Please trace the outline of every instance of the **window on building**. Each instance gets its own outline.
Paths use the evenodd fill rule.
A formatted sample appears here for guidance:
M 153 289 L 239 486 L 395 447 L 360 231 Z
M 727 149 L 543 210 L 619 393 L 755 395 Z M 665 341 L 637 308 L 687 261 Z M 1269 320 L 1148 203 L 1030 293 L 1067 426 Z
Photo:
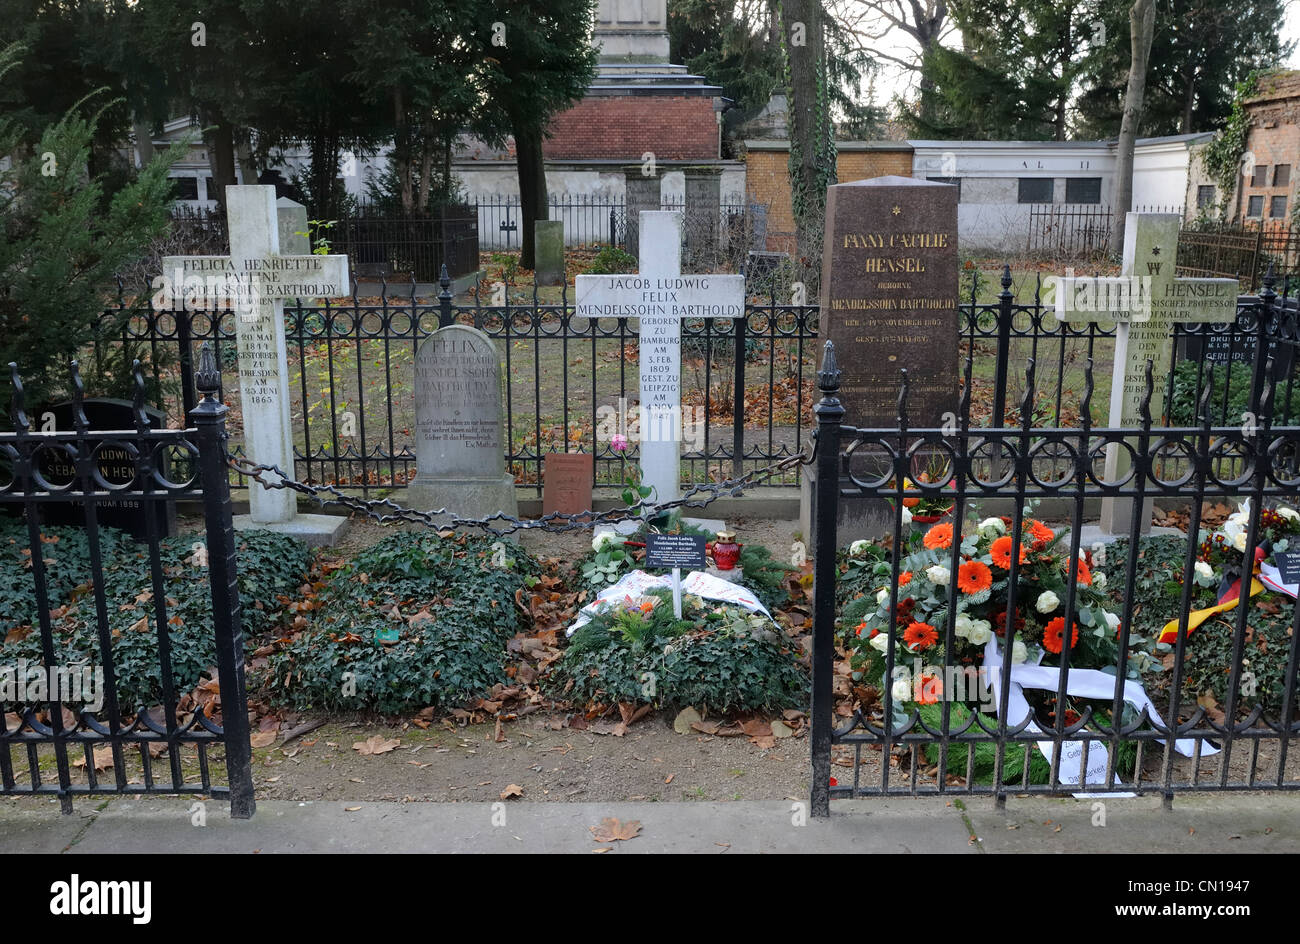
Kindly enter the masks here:
M 1256 165 L 1254 171 L 1251 183 L 1252 187 L 1264 187 L 1268 186 L 1268 165 Z
M 1053 203 L 1054 182 L 1053 178 L 1019 178 L 1018 203 Z
M 956 177 L 930 176 L 926 178 L 928 181 L 953 185 L 957 187 L 957 191 L 958 202 L 961 202 L 961 178 Z
M 1197 189 L 1196 201 L 1196 205 L 1198 209 L 1210 207 L 1214 205 L 1216 197 L 1216 188 L 1212 185 L 1199 185 Z
M 216 187 L 213 179 L 210 175 L 204 178 L 205 184 L 206 199 L 211 200 L 217 199 Z
M 1287 211 L 1287 196 L 1273 196 L 1270 201 L 1269 214 L 1270 218 L 1275 219 L 1284 218 Z
M 1066 182 L 1066 203 L 1097 204 L 1101 203 L 1101 178 L 1068 178 Z
M 1275 187 L 1288 186 L 1291 166 L 1287 164 L 1280 164 L 1274 166 L 1273 185 Z
M 182 200 L 198 200 L 198 177 L 188 176 L 183 177 L 176 177 L 171 179 L 175 199 Z
M 1249 197 L 1246 214 L 1248 218 L 1261 218 L 1263 209 L 1263 195 L 1256 195 Z

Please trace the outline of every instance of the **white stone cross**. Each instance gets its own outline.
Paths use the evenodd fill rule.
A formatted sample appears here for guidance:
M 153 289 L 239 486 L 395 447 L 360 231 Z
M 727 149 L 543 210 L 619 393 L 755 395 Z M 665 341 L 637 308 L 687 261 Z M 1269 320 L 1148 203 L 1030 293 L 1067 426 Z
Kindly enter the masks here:
M 163 282 L 172 297 L 172 304 L 206 308 L 232 307 L 237 311 L 236 330 L 239 381 L 246 457 L 254 462 L 276 466 L 292 475 L 294 459 L 292 428 L 290 422 L 290 389 L 282 301 L 287 298 L 336 297 L 349 293 L 347 255 L 281 255 L 274 186 L 227 186 L 226 203 L 231 251 L 230 256 L 176 256 L 163 258 Z M 252 523 L 259 526 L 287 524 L 296 517 L 295 493 L 288 489 L 268 489 L 255 485 L 248 490 Z
M 1180 217 L 1174 214 L 1127 213 L 1122 273 L 1119 277 L 1056 279 L 1056 318 L 1069 322 L 1115 322 L 1116 334 L 1108 424 L 1114 429 L 1141 425 L 1140 405 L 1145 393 L 1146 360 L 1153 360 L 1158 372 L 1169 363 L 1171 329 L 1175 322 L 1228 323 L 1235 321 L 1240 287 L 1237 279 L 1176 277 L 1176 258 Z M 1101 529 L 1108 534 L 1128 533 L 1132 503 L 1126 499 L 1103 499 Z M 1127 472 L 1128 452 L 1113 443 L 1106 454 L 1106 481 L 1115 481 Z M 1165 385 L 1156 381 L 1149 407 L 1154 424 L 1162 422 Z M 1143 513 L 1143 532 L 1149 529 L 1150 513 Z
M 674 211 L 643 211 L 640 215 L 640 254 L 637 275 L 580 275 L 576 277 L 575 318 L 638 317 L 640 393 L 639 431 L 642 483 L 653 488 L 650 502 L 672 501 L 679 497 L 681 421 L 681 320 L 692 318 L 743 318 L 745 307 L 744 275 L 681 275 L 681 239 L 682 213 Z

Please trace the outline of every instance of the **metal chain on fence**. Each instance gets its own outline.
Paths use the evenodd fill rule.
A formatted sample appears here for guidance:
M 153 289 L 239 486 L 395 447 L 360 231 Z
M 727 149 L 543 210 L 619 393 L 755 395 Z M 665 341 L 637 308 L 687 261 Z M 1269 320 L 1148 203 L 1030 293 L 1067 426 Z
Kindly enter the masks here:
M 312 498 L 322 506 L 340 506 L 369 517 L 382 524 L 406 521 L 438 529 L 477 528 L 499 537 L 528 529 L 563 533 L 634 518 L 652 518 L 676 508 L 702 508 L 724 497 L 738 497 L 745 491 L 797 465 L 811 465 L 816 455 L 815 442 L 809 453 L 798 453 L 735 479 L 694 486 L 674 501 L 653 503 L 643 499 L 631 505 L 602 512 L 586 511 L 575 513 L 552 512 L 533 519 L 522 519 L 500 512 L 481 518 L 463 518 L 445 509 L 421 511 L 404 507 L 391 499 L 364 499 L 344 493 L 338 486 L 304 483 L 293 479 L 277 466 L 257 463 L 240 456 L 227 456 L 227 462 L 233 470 L 267 488 L 288 488 Z M 267 480 L 268 473 L 278 477 L 278 481 Z

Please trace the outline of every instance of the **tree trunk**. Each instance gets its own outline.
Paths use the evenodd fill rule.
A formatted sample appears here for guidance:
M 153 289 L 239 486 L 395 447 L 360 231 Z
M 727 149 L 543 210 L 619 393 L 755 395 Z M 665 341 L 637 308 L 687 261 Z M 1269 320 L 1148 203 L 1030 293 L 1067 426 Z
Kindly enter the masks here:
M 413 171 L 412 150 L 409 130 L 404 109 L 402 88 L 394 88 L 393 96 L 394 102 L 394 115 L 396 132 L 394 138 L 393 167 L 398 179 L 399 190 L 402 209 L 404 214 L 410 214 L 414 205 Z
M 536 221 L 548 219 L 548 200 L 542 144 L 542 129 L 533 121 L 523 121 L 515 120 L 514 127 L 520 195 L 521 224 L 520 228 L 521 248 L 520 268 L 531 270 L 535 268 L 534 249 L 534 225 Z
M 421 162 L 421 171 L 418 207 L 422 213 L 427 212 L 430 200 L 432 169 L 432 149 L 434 145 L 432 141 L 426 140 L 422 149 Z
M 252 155 L 250 146 L 245 140 L 236 145 L 236 157 L 241 178 L 244 184 L 254 184 L 258 182 L 259 176 Z
M 203 121 L 204 126 L 212 130 L 205 132 L 205 143 L 209 152 L 215 193 L 210 194 L 220 209 L 224 207 L 225 187 L 237 184 L 235 169 L 235 151 L 233 141 L 233 126 L 221 116 L 207 117 Z
M 1186 79 L 1186 93 L 1184 99 L 1184 105 L 1179 128 L 1180 133 L 1185 134 L 1190 133 L 1192 129 L 1192 121 L 1196 87 L 1196 70 L 1194 66 L 1191 73 Z
M 816 282 L 815 272 L 820 270 L 826 188 L 836 180 L 834 140 L 829 107 L 820 0 L 787 0 L 782 6 L 783 28 L 783 47 L 786 52 L 786 74 L 791 147 L 789 160 L 792 206 L 795 224 L 800 266 Z
M 1110 249 L 1112 257 L 1123 252 L 1126 213 L 1131 209 L 1133 194 L 1133 162 L 1135 143 L 1143 111 L 1146 77 L 1155 21 L 1155 0 L 1135 0 L 1130 10 L 1131 60 L 1117 150 Z

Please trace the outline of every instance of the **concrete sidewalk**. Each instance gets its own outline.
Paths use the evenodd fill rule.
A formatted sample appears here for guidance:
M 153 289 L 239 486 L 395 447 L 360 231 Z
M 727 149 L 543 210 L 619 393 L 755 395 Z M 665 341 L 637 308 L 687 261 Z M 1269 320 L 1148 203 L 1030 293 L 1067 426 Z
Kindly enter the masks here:
M 60 816 L 56 803 L 0 802 L 0 851 L 8 853 L 496 852 L 589 854 L 605 846 L 613 853 L 908 853 L 1061 852 L 1300 853 L 1300 795 L 1233 794 L 1180 797 L 1167 812 L 1154 797 L 1096 800 L 1010 798 L 1003 813 L 987 798 L 836 802 L 830 821 L 804 820 L 794 802 L 530 803 L 261 802 L 252 821 L 232 821 L 223 802 L 205 802 L 206 826 L 194 826 L 194 798 L 79 800 L 74 815 Z M 608 817 L 641 822 L 640 834 L 631 840 L 599 843 L 588 829 Z

